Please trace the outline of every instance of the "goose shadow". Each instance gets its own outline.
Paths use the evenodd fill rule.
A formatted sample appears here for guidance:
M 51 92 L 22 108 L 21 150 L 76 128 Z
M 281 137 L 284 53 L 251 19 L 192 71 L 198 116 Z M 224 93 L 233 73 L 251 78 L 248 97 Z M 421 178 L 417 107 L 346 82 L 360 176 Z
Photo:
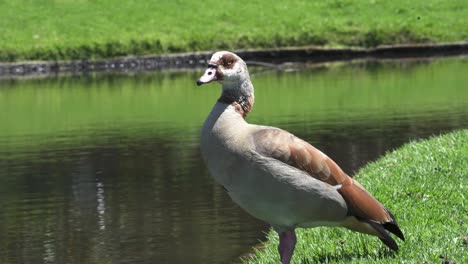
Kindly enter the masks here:
M 372 259 L 376 261 L 378 260 L 392 258 L 390 259 L 395 259 L 396 253 L 386 248 L 381 248 L 377 253 L 368 252 L 365 248 L 364 251 L 350 252 L 325 252 L 321 253 L 317 256 L 312 259 L 308 258 L 302 258 L 299 263 L 305 264 L 320 263 L 329 263 L 348 262 L 354 260 L 361 260 L 363 261 Z

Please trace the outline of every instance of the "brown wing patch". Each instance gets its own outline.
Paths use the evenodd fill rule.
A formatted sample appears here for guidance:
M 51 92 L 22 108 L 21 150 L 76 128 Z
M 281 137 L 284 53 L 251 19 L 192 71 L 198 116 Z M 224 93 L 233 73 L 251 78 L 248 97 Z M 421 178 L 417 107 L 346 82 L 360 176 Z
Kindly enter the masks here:
M 306 142 L 283 130 L 271 128 L 258 131 L 253 135 L 254 139 L 254 143 L 258 152 L 266 156 L 277 159 L 287 164 L 302 170 L 306 172 L 313 177 L 317 179 L 325 182 L 331 185 L 337 185 L 342 183 L 347 176 L 336 163 L 320 151 Z
M 380 223 L 384 223 L 392 221 L 391 217 L 383 205 L 378 201 L 366 190 L 352 178 L 348 177 L 343 183 L 341 188 L 338 191 L 348 203 L 354 215 L 362 219 L 366 219 L 374 221 Z
M 281 161 L 287 164 L 302 170 L 317 179 L 334 186 L 342 185 L 338 190 L 347 202 L 353 214 L 362 219 L 366 219 L 381 223 L 389 222 L 392 219 L 385 208 L 369 193 L 358 183 L 347 175 L 334 161 L 313 146 L 289 133 L 279 129 L 271 128 L 267 128 L 253 133 L 253 140 L 257 151 L 261 154 Z

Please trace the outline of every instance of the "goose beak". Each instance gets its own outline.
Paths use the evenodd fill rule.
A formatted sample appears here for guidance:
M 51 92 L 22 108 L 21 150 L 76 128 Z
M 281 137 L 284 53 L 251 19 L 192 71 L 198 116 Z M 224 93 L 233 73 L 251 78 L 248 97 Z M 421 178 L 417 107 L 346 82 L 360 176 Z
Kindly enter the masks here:
M 201 76 L 197 82 L 198 87 L 199 86 L 203 84 L 209 83 L 217 80 L 217 75 L 216 73 L 217 69 L 216 65 L 215 67 L 209 66 L 206 70 L 204 74 Z

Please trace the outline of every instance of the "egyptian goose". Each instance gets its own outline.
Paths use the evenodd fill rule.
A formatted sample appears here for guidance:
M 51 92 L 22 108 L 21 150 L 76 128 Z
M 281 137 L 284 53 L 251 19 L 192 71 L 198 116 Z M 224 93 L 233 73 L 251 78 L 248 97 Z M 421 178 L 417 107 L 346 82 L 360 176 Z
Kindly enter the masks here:
M 254 88 L 251 82 L 246 64 L 240 57 L 233 53 L 221 50 L 212 56 L 205 72 L 196 83 L 200 85 L 216 81 L 222 83 L 222 93 L 207 118 L 201 130 L 201 153 L 212 177 L 225 188 L 234 202 L 255 217 L 269 223 L 278 234 L 280 239 L 278 249 L 282 264 L 290 263 L 296 243 L 295 228 L 310 228 L 318 226 L 337 226 L 378 237 L 386 246 L 393 250 L 398 250 L 397 244 L 387 231 L 404 240 L 404 237 L 392 213 L 388 210 L 355 180 L 342 171 L 336 163 L 316 148 L 288 132 L 274 127 L 248 124 L 244 118 L 251 111 L 254 103 Z

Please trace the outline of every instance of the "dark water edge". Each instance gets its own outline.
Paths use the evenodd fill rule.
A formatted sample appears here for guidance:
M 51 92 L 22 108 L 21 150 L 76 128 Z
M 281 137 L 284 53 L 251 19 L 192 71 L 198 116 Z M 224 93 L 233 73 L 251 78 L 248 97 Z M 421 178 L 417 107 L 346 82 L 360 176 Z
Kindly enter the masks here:
M 335 48 L 301 47 L 280 48 L 257 50 L 239 50 L 233 51 L 248 62 L 278 64 L 289 62 L 313 63 L 339 61 L 345 61 L 357 59 L 393 59 L 439 57 L 454 56 L 468 54 L 468 43 L 463 42 L 459 43 L 425 44 L 415 44 L 388 46 L 382 46 L 374 48 Z M 65 73 L 80 74 L 94 72 L 132 72 L 155 71 L 178 69 L 193 69 L 205 66 L 213 51 L 205 52 L 183 53 L 176 54 L 151 56 L 131 56 L 98 60 L 51 61 L 0 63 L 0 79 L 30 76 L 44 76 L 61 74 Z

